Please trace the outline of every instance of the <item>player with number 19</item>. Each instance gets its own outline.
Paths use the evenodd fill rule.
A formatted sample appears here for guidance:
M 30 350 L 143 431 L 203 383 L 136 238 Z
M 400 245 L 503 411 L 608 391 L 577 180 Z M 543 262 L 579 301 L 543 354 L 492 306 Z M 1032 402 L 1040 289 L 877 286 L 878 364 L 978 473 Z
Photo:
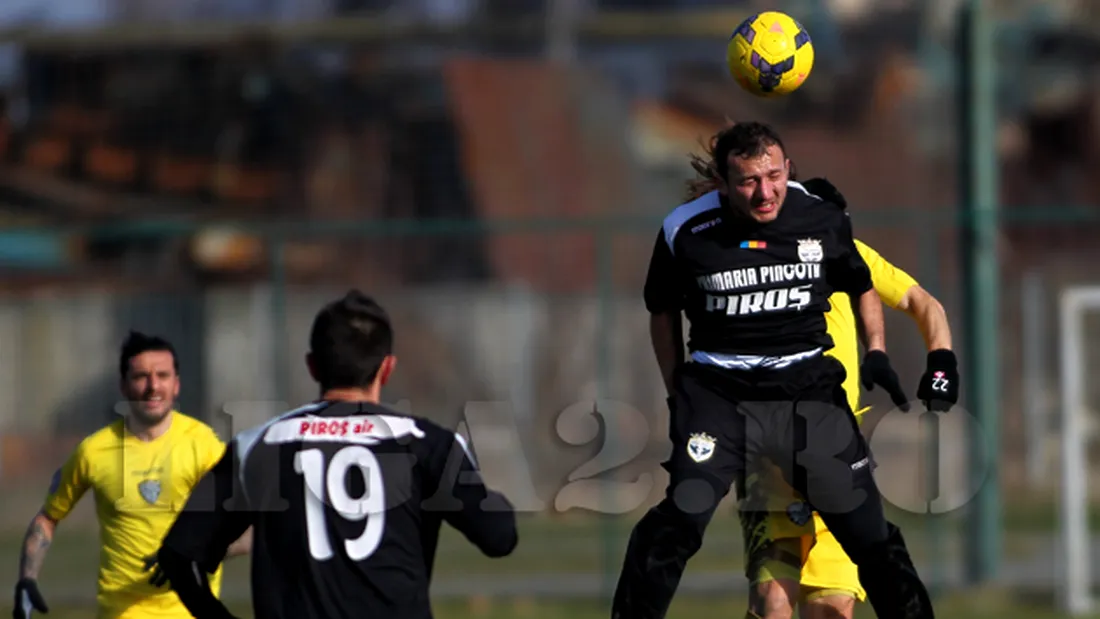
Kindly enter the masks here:
M 486 488 L 462 437 L 425 419 L 401 414 L 380 405 L 380 391 L 394 369 L 393 332 L 384 309 L 357 290 L 323 308 L 314 321 L 306 364 L 321 390 L 321 399 L 236 435 L 222 460 L 202 479 L 164 541 L 157 558 L 183 603 L 199 619 L 232 616 L 202 585 L 203 577 L 224 553 L 225 545 L 253 525 L 252 589 L 255 618 L 334 619 L 369 616 L 375 619 L 430 619 L 429 584 L 441 524 L 448 521 L 489 557 L 508 556 L 518 543 L 514 510 L 505 497 Z

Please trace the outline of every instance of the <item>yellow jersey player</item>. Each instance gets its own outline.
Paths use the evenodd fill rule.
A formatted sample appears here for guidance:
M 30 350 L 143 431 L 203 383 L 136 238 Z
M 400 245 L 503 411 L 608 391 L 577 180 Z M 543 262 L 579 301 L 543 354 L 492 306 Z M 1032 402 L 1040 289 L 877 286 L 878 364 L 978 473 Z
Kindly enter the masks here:
M 34 611 L 47 613 L 47 606 L 36 582 L 58 523 L 68 515 L 87 490 L 93 490 L 101 545 L 97 592 L 97 619 L 184 618 L 192 617 L 172 590 L 151 585 L 148 566 L 195 484 L 216 464 L 226 447 L 209 426 L 172 408 L 180 390 L 178 363 L 173 346 L 164 339 L 133 332 L 123 344 L 120 357 L 121 391 L 129 406 L 129 413 L 84 439 L 54 475 L 43 508 L 33 519 L 25 538 L 20 563 L 20 573 L 15 592 L 14 619 L 26 619 Z M 245 534 L 226 555 L 247 553 L 251 536 Z M 216 596 L 220 590 L 220 568 L 210 582 Z
M 796 604 L 800 605 L 802 619 L 853 617 L 855 602 L 864 600 L 866 596 L 858 577 L 858 571 L 819 517 L 776 473 L 769 480 L 748 479 L 747 496 L 765 506 L 764 511 L 740 511 L 745 539 L 747 575 L 751 584 L 749 617 L 775 619 L 792 617 Z M 929 354 L 929 371 L 922 380 L 917 396 L 933 410 L 946 410 L 958 400 L 958 378 L 949 325 L 943 306 L 907 273 L 896 267 L 867 245 L 856 239 L 856 246 L 870 269 L 874 287 L 884 304 L 911 315 L 923 335 Z M 855 318 L 848 295 L 836 294 L 830 298 L 831 310 L 825 315 L 835 347 L 827 353 L 840 360 L 848 372 L 844 387 L 851 408 L 860 420 L 867 409 L 860 410 L 858 337 Z M 806 189 L 834 201 L 844 199 L 828 182 L 814 179 L 805 183 Z

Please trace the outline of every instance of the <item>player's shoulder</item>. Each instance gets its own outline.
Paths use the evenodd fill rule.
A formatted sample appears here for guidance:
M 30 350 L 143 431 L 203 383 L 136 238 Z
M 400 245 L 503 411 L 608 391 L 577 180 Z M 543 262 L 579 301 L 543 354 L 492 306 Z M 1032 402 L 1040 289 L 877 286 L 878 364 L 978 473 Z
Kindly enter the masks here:
M 848 214 L 846 209 L 835 201 L 812 193 L 803 185 L 795 181 L 789 181 L 783 216 L 784 226 L 803 234 L 817 233 L 822 234 L 840 229 L 847 224 Z
M 686 228 L 690 230 L 694 226 L 701 225 L 706 221 L 717 219 L 717 214 L 722 205 L 719 192 L 715 190 L 679 205 L 666 215 L 662 223 L 662 230 L 665 240 L 671 249 L 680 231 Z
M 800 210 L 804 209 L 808 212 L 829 217 L 847 217 L 846 205 L 839 201 L 813 193 L 804 185 L 797 181 L 788 181 L 787 186 L 788 190 L 786 207 L 793 207 Z
M 286 436 L 290 434 L 287 422 L 294 422 L 324 409 L 330 403 L 324 402 L 313 402 L 277 415 L 267 421 L 239 432 L 232 437 L 229 448 L 236 454 L 237 459 L 243 461 L 261 441 L 267 433 L 272 431 L 281 432 Z
M 456 444 L 464 450 L 469 458 L 473 460 L 472 452 L 465 438 L 456 431 L 425 417 L 416 416 L 395 411 L 391 411 L 380 416 L 396 437 L 402 438 L 404 443 L 411 452 L 426 455 L 450 454 Z M 393 430 L 404 430 L 399 432 Z
M 400 440 L 409 444 L 424 443 L 433 446 L 450 440 L 454 433 L 431 419 L 403 412 L 382 404 L 365 406 L 362 414 L 376 427 L 366 427 L 362 429 L 383 440 L 387 439 Z
M 900 271 L 876 250 L 858 239 L 853 239 L 859 255 L 868 266 L 876 286 L 888 282 L 900 286 L 906 287 L 910 285 L 908 274 Z
M 180 424 L 179 429 L 179 436 L 186 440 L 203 442 L 210 441 L 222 442 L 220 438 L 212 427 L 206 423 L 196 418 L 174 410 L 173 417 L 173 424 Z
M 439 423 L 425 417 L 404 414 L 404 413 L 395 412 L 391 414 L 398 419 L 402 419 L 419 430 L 418 437 L 424 440 L 431 445 L 437 445 L 450 442 L 457 434 L 452 430 L 448 429 Z
M 91 455 L 100 450 L 107 449 L 112 451 L 116 450 L 119 443 L 125 437 L 125 421 L 124 417 L 119 417 L 89 434 L 77 444 L 73 452 L 80 455 Z
M 861 257 L 866 261 L 881 258 L 879 252 L 857 238 L 858 239 L 853 239 L 855 245 Z

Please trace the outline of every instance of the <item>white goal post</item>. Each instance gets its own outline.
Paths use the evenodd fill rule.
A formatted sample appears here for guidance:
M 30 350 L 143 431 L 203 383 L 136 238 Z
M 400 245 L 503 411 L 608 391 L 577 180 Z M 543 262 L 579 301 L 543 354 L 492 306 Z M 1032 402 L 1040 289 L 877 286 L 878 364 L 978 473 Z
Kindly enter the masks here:
M 1091 613 L 1093 606 L 1091 591 L 1091 548 L 1088 518 L 1088 466 L 1087 449 L 1088 435 L 1086 419 L 1087 411 L 1086 369 L 1087 365 L 1084 322 L 1087 313 L 1100 310 L 1100 285 L 1071 287 L 1063 290 L 1060 296 L 1060 358 L 1061 387 L 1062 477 L 1061 510 L 1064 566 L 1062 600 L 1064 610 L 1071 616 L 1079 616 Z

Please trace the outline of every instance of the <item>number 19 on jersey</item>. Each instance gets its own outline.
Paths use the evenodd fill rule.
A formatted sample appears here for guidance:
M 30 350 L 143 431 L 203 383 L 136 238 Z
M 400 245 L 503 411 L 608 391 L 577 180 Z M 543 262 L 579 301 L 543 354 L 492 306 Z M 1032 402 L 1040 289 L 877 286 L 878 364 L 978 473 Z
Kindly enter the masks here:
M 334 553 L 330 538 L 325 506 L 329 505 L 338 516 L 350 522 L 367 521 L 359 538 L 344 540 L 344 550 L 349 560 L 359 561 L 370 557 L 378 548 L 382 541 L 385 525 L 385 499 L 381 468 L 375 454 L 370 450 L 358 444 L 342 448 L 333 455 L 326 469 L 325 454 L 320 448 L 300 451 L 295 454 L 294 465 L 296 472 L 303 476 L 305 516 L 309 548 L 312 557 L 319 562 L 331 559 Z M 346 484 L 347 475 L 353 467 L 359 468 L 365 482 L 364 494 L 357 498 L 349 496 Z

